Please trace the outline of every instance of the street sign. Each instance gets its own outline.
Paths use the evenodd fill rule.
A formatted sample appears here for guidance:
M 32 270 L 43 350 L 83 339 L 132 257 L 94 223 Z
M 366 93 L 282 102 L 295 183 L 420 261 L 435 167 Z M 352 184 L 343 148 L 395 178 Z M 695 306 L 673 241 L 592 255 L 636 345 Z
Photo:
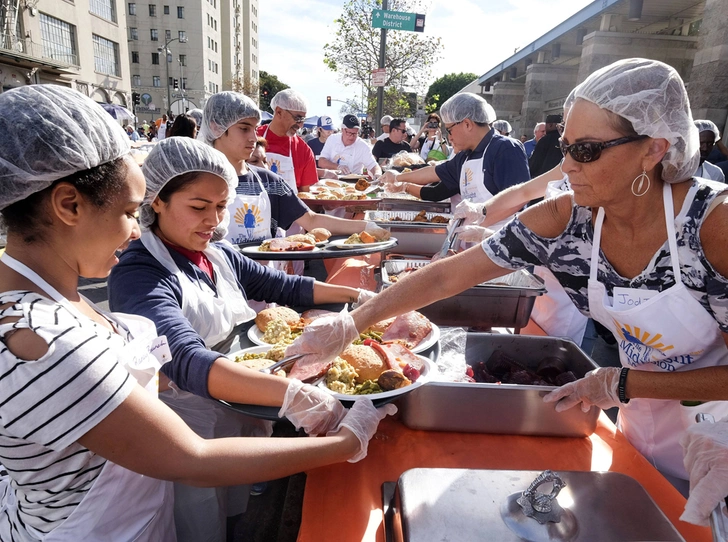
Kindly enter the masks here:
M 422 32 L 424 31 L 425 15 L 422 14 L 376 9 L 372 11 L 372 28 L 381 28 L 395 30 Z
M 372 70 L 372 86 L 378 87 L 382 87 L 385 85 L 386 77 L 386 68 L 379 68 Z

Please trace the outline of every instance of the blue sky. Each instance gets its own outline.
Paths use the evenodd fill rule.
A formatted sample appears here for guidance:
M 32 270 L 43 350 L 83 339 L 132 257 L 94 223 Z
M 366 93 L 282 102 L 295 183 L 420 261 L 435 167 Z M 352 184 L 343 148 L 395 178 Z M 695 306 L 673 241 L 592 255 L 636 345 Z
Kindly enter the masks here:
M 441 37 L 443 42 L 443 59 L 436 64 L 432 72 L 432 80 L 448 73 L 473 72 L 480 75 L 511 56 L 516 47 L 523 47 L 581 9 L 590 4 L 592 0 L 521 0 L 517 2 L 505 0 L 449 0 L 433 2 L 427 13 L 425 34 Z M 332 40 L 335 30 L 333 21 L 341 12 L 344 0 L 259 0 L 260 69 L 276 75 L 279 79 L 302 93 L 308 100 L 310 115 L 330 114 L 338 124 L 340 104 L 334 102 L 332 107 L 326 107 L 326 95 L 343 100 L 361 96 L 361 86 L 344 86 L 323 63 L 323 47 L 326 42 Z

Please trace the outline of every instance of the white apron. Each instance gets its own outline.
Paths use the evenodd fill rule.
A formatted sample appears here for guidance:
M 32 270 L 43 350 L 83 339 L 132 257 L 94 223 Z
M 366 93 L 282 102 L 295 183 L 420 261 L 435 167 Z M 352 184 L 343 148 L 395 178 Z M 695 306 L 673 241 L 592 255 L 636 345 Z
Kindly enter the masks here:
M 96 541 L 175 542 L 176 538 L 173 525 L 172 502 L 173 496 L 172 483 L 137 474 L 107 460 L 100 474 L 87 494 L 66 520 L 47 535 L 27 525 L 27 532 L 13 533 L 14 539 L 23 542 L 65 542 Z M 155 325 L 150 320 L 138 316 L 105 313 L 89 302 L 99 314 L 105 314 L 130 332 L 133 337 L 118 353 L 118 359 L 140 385 L 156 396 L 158 389 L 158 373 L 161 363 L 151 352 L 164 342 L 164 337 L 157 338 Z M 6 254 L 1 258 L 5 264 L 35 284 L 55 301 L 61 304 L 79 318 L 87 318 L 42 278 L 23 264 Z M 0 480 L 0 494 L 5 493 L 0 514 L 6 513 L 17 517 L 17 503 L 8 478 Z M 164 348 L 157 348 L 158 355 Z
M 582 343 L 588 320 L 578 309 L 551 271 L 547 268 L 542 266 L 536 266 L 533 273 L 542 278 L 548 293 L 537 297 L 530 317 L 550 336 L 561 337 L 568 337 L 578 345 Z M 571 190 L 566 174 L 561 180 L 549 182 L 545 194 L 545 199 L 552 198 Z
M 604 211 L 601 207 L 596 217 L 588 292 L 590 316 L 610 330 L 618 341 L 620 360 L 623 366 L 640 370 L 660 372 L 685 371 L 728 363 L 728 351 L 717 323 L 712 317 L 688 291 L 681 279 L 673 212 L 672 192 L 670 184 L 664 183 L 663 196 L 669 246 L 676 285 L 627 310 L 614 310 L 603 285 L 597 281 L 599 250 Z M 683 465 L 683 453 L 679 440 L 686 429 L 695 422 L 697 412 L 709 412 L 719 419 L 728 415 L 728 401 L 716 401 L 693 407 L 686 407 L 676 400 L 634 399 L 620 406 L 618 426 L 632 444 L 663 473 L 685 480 L 688 476 Z
M 260 187 L 261 191 L 259 195 L 249 195 L 235 194 L 235 198 L 228 206 L 228 213 L 230 217 L 230 222 L 226 239 L 234 244 L 238 244 L 265 240 L 271 238 L 271 202 L 258 174 L 250 168 L 250 172 Z
M 289 149 L 288 156 L 271 152 L 266 152 L 266 158 L 270 171 L 280 176 L 285 180 L 287 185 L 290 187 L 294 194 L 298 194 L 294 166 L 292 156 L 292 149 L 291 138 L 288 136 Z M 264 139 L 266 137 L 269 130 L 269 125 L 268 125 L 263 135 Z
M 178 268 L 165 245 L 152 233 L 148 231 L 142 234 L 141 241 L 154 257 L 176 276 L 182 289 L 182 312 L 210 349 L 224 340 L 237 325 L 254 319 L 257 313 L 249 307 L 223 252 L 210 245 L 204 252 L 213 265 L 217 294 L 203 281 L 196 283 Z M 247 505 L 250 485 L 213 488 L 200 488 L 175 482 L 174 487 L 176 529 L 179 542 L 225 542 L 226 518 L 243 513 Z M 270 436 L 272 429 L 270 422 L 249 417 L 235 412 L 221 405 L 217 401 L 180 390 L 172 383 L 172 389 L 160 393 L 160 399 L 173 409 L 197 434 L 206 439 L 245 436 Z

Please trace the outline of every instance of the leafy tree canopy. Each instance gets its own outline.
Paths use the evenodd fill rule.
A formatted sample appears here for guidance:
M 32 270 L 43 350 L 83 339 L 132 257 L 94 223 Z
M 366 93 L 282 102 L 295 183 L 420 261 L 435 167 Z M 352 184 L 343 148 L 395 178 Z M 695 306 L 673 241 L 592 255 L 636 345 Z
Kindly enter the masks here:
M 261 70 L 259 73 L 259 80 L 260 96 L 259 107 L 261 111 L 269 111 L 270 103 L 271 99 L 280 91 L 289 88 L 290 86 L 282 82 L 274 75 Z
M 456 74 L 452 74 L 447 74 L 435 80 L 430 86 L 426 95 L 426 111 L 429 113 L 438 110 L 445 101 L 479 77 L 473 73 L 460 73 Z

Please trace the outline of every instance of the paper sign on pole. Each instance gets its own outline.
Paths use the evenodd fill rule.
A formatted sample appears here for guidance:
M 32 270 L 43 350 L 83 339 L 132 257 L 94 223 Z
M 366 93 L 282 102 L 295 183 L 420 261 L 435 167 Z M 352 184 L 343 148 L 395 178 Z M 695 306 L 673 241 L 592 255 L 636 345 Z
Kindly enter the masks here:
M 386 68 L 379 68 L 372 70 L 372 86 L 378 87 L 382 87 L 385 85 L 386 77 Z

